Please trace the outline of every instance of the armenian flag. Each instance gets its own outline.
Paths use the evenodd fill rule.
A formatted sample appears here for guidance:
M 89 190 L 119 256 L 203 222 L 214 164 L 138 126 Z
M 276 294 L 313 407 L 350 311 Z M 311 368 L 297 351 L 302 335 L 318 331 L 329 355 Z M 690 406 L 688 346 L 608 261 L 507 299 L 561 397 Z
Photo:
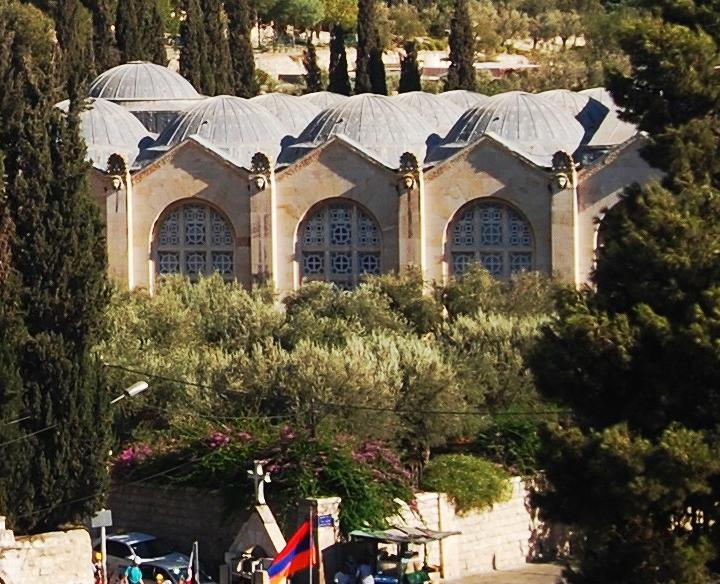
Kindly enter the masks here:
M 278 584 L 288 577 L 300 571 L 317 564 L 317 558 L 314 544 L 312 540 L 311 521 L 305 521 L 294 534 L 283 549 L 275 558 L 268 569 L 271 584 Z

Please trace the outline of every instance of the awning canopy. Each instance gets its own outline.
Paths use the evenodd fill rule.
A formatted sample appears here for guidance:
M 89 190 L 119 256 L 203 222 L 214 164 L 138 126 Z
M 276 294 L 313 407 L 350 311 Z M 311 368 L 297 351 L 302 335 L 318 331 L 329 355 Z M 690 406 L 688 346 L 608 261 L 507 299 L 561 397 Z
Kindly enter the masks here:
M 461 533 L 457 531 L 449 531 L 445 532 L 416 527 L 392 527 L 385 530 L 369 530 L 361 529 L 351 531 L 349 535 L 354 539 L 360 539 L 371 540 L 384 543 L 396 543 L 425 544 L 434 541 L 438 541 L 452 535 L 457 535 Z

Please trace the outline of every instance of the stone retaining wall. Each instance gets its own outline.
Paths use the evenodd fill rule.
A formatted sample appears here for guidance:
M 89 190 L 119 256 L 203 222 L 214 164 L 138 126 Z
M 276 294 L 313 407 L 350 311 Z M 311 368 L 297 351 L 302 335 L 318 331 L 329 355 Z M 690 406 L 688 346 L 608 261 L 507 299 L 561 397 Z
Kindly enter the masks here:
M 248 512 L 230 510 L 226 499 L 221 492 L 207 491 L 183 487 L 136 484 L 127 486 L 118 485 L 112 489 L 108 507 L 112 510 L 114 527 L 108 531 L 140 531 L 150 533 L 163 538 L 180 552 L 189 554 L 194 540 L 198 541 L 201 562 L 212 575 L 216 574 L 217 567 L 222 563 L 226 552 L 248 517 Z
M 91 541 L 88 532 L 84 530 L 73 530 L 65 532 L 52 532 L 30 536 L 14 536 L 13 532 L 5 529 L 4 518 L 0 517 L 0 581 L 4 584 L 93 584 Z
M 457 513 L 453 504 L 449 502 L 445 493 L 416 493 L 416 510 L 407 509 L 402 516 L 407 525 L 423 526 L 440 531 L 460 531 L 460 535 L 450 536 L 441 542 L 428 545 L 428 563 L 443 566 L 443 574 L 446 579 L 519 567 L 533 557 L 532 543 L 536 539 L 538 524 L 528 504 L 528 492 L 522 480 L 516 476 L 512 480 L 512 496 L 507 502 L 495 504 L 491 509 L 481 512 Z

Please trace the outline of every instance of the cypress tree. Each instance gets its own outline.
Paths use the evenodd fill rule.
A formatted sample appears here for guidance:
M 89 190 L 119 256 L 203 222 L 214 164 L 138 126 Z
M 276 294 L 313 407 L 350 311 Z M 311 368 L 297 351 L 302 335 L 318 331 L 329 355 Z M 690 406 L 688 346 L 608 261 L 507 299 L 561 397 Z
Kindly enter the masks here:
M 421 91 L 421 76 L 417 59 L 417 44 L 415 40 L 411 40 L 404 43 L 404 48 L 405 54 L 401 59 L 401 70 L 398 93 L 404 93 L 414 91 Z
M 85 4 L 92 16 L 93 26 L 93 50 L 96 70 L 102 72 L 119 64 L 120 58 L 114 31 L 115 17 L 115 12 L 111 0 L 85 0 Z
M 185 0 L 185 6 L 186 17 L 180 28 L 180 41 L 181 45 L 179 61 L 180 72 L 198 91 L 207 95 L 214 95 L 214 81 L 212 73 L 209 69 L 208 52 L 208 40 L 204 27 L 204 23 L 199 0 Z
M 143 60 L 144 56 L 143 43 L 143 38 L 141 28 L 144 13 L 142 0 L 122 0 L 117 3 L 116 26 L 116 32 L 117 42 L 121 62 L 127 62 L 137 60 Z
M 147 0 L 144 6 L 142 34 L 143 59 L 166 67 L 168 60 L 165 45 L 165 23 L 158 4 L 158 0 Z
M 315 47 L 310 36 L 308 37 L 306 48 L 303 53 L 303 64 L 306 70 L 305 79 L 305 93 L 313 93 L 323 90 L 322 77 L 320 68 L 317 61 L 317 56 Z
M 202 0 L 201 7 L 204 18 L 204 26 L 207 37 L 207 56 L 209 70 L 213 77 L 211 94 L 215 95 L 233 93 L 233 77 L 228 38 L 225 32 L 226 27 L 221 0 Z
M 226 0 L 225 9 L 228 20 L 228 41 L 232 65 L 233 83 L 233 93 L 238 96 L 248 98 L 257 95 L 258 91 L 257 82 L 255 78 L 255 67 L 254 56 L 251 41 L 252 16 L 248 0 Z
M 0 201 L 0 214 L 7 214 L 13 227 L 9 254 L 12 264 L 11 277 L 3 277 L 0 291 L 3 306 L 0 316 L 0 402 L 11 418 L 21 412 L 26 419 L 1 433 L 17 430 L 22 439 L 3 447 L 1 468 L 3 508 L 10 512 L 13 527 L 25 532 L 56 527 L 62 523 L 74 521 L 96 509 L 107 478 L 107 392 L 90 352 L 97 340 L 106 299 L 105 248 L 100 219 L 89 194 L 84 144 L 80 135 L 77 99 L 66 119 L 52 106 L 54 81 L 52 65 L 54 50 L 52 23 L 34 9 L 19 3 L 0 1 L 0 20 L 12 34 L 0 33 L 0 78 L 6 90 L 0 93 L 0 142 L 5 148 L 6 198 Z M 2 233 L 7 237 L 9 220 L 3 219 Z
M 61 82 L 65 87 L 64 94 L 77 93 L 79 87 L 83 85 L 96 74 L 93 51 L 93 33 L 92 18 L 88 10 L 81 4 L 80 0 L 65 0 L 61 9 L 55 14 L 55 26 L 59 45 L 61 49 L 60 62 L 60 72 Z
M 122 62 L 139 60 L 152 62 L 163 65 L 167 65 L 164 34 L 164 21 L 157 0 L 120 0 L 117 6 L 116 28 L 117 42 Z
M 382 59 L 382 48 L 376 21 L 375 0 L 359 0 L 358 7 L 357 32 L 357 52 L 355 90 L 356 94 L 371 92 L 386 95 L 387 91 L 384 66 Z
M 445 86 L 446 90 L 464 89 L 472 91 L 476 90 L 476 79 L 474 67 L 474 37 L 468 4 L 468 0 L 455 0 L 450 29 L 449 42 L 450 53 L 449 54 L 450 64 Z
M 344 38 L 345 33 L 343 27 L 339 24 L 335 24 L 332 28 L 330 46 L 329 80 L 328 91 L 349 96 L 351 93 L 351 88 L 348 71 L 347 57 Z

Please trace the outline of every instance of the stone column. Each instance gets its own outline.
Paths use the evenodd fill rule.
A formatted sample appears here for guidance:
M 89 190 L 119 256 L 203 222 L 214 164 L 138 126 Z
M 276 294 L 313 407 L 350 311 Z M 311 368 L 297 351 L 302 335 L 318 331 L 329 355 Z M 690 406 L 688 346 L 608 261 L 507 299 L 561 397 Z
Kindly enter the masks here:
M 553 170 L 554 174 L 551 185 L 553 190 L 551 214 L 551 227 L 552 273 L 558 277 L 564 282 L 577 286 L 579 282 L 578 247 L 579 243 L 578 224 L 577 183 L 573 159 L 567 154 L 559 151 L 553 158 Z
M 337 543 L 339 539 L 339 507 L 342 499 L 338 497 L 327 497 L 323 498 L 309 498 L 301 502 L 299 509 L 298 526 L 313 516 L 313 536 L 318 554 L 318 565 L 313 568 L 313 578 L 311 584 L 330 584 L 340 564 L 340 559 L 338 555 Z M 298 579 L 302 582 L 308 582 L 308 572 L 303 572 L 302 580 Z
M 106 208 L 106 224 L 108 263 L 110 274 L 115 279 L 126 285 L 128 289 L 133 289 L 135 282 L 132 243 L 133 228 L 132 207 L 132 181 L 127 163 L 121 155 L 113 154 L 108 158 L 106 179 L 108 184 L 104 189 L 108 194 L 105 200 Z
M 257 282 L 272 281 L 276 276 L 276 266 L 277 262 L 275 246 L 277 232 L 276 221 L 275 180 L 271 165 L 267 156 L 261 153 L 257 153 L 253 157 L 251 165 L 249 185 L 250 193 L 250 217 L 251 239 L 250 245 L 251 265 L 251 273 L 253 280 Z
M 398 204 L 399 269 L 402 271 L 411 266 L 417 266 L 424 272 L 425 267 L 424 248 L 425 242 L 423 216 L 425 211 L 423 203 L 424 187 L 418 162 L 414 155 L 405 152 L 401 157 L 397 180 Z

